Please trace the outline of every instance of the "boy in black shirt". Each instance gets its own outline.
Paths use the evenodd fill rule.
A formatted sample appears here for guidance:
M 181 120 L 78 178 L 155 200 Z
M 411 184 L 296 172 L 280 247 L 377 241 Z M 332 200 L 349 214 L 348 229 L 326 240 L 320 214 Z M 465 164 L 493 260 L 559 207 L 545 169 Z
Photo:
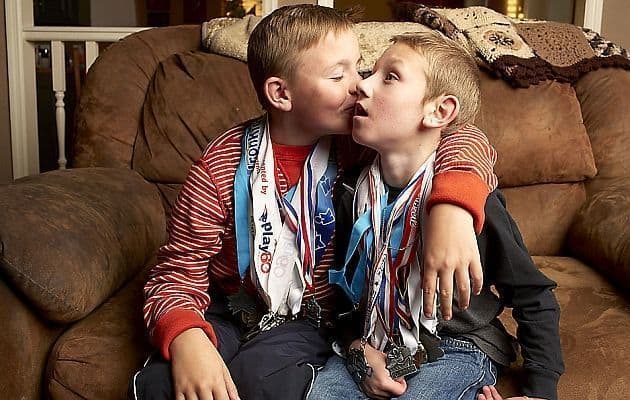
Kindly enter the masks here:
M 497 364 L 505 366 L 515 359 L 513 340 L 497 318 L 505 306 L 513 308 L 513 315 L 518 323 L 517 335 L 524 360 L 525 379 L 523 393 L 531 398 L 557 400 L 557 381 L 563 370 L 558 328 L 559 307 L 552 291 L 556 285 L 539 271 L 531 260 L 516 225 L 505 208 L 505 201 L 499 192 L 492 193 L 485 204 L 486 221 L 478 240 L 484 273 L 484 287 L 480 295 L 472 298 L 468 310 L 460 310 L 455 303 L 452 321 L 423 313 L 421 260 L 426 199 L 431 191 L 431 174 L 436 148 L 441 136 L 459 129 L 477 115 L 479 100 L 479 76 L 474 60 L 457 44 L 436 32 L 397 36 L 393 44 L 376 63 L 372 76 L 358 84 L 359 96 L 353 122 L 353 138 L 359 143 L 374 149 L 379 153 L 371 166 L 363 170 L 353 191 L 344 194 L 338 209 L 338 246 L 348 249 L 343 269 L 330 272 L 331 282 L 338 284 L 362 313 L 356 335 L 348 349 L 345 364 L 339 356 L 330 359 L 316 381 L 311 400 L 342 398 L 380 398 L 497 400 L 501 398 L 494 388 Z M 359 386 L 352 385 L 351 376 Z

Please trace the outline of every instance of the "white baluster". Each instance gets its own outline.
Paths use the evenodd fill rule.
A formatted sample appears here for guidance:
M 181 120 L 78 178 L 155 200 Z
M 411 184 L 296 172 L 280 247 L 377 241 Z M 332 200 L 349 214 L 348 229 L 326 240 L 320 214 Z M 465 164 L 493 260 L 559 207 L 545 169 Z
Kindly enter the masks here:
M 65 107 L 64 100 L 66 88 L 66 80 L 65 57 L 64 43 L 61 41 L 51 41 L 53 77 L 52 82 L 56 100 L 55 106 L 56 108 L 56 121 L 59 156 L 58 161 L 59 169 L 65 169 L 67 161 L 65 155 Z
M 99 54 L 99 50 L 98 43 L 94 41 L 86 41 L 85 44 L 86 67 L 86 72 L 87 72 Z
M 586 0 L 585 3 L 584 19 L 583 26 L 592 30 L 599 33 L 601 32 L 602 19 L 603 11 L 603 6 L 604 0 Z
M 39 145 L 37 125 L 36 61 L 35 43 L 25 40 L 24 29 L 34 26 L 33 11 L 33 2 L 23 1 L 5 1 L 3 7 L 4 15 L 2 23 L 6 25 L 6 45 L 7 59 L 11 133 L 11 152 L 13 163 L 13 177 L 16 178 L 39 173 Z

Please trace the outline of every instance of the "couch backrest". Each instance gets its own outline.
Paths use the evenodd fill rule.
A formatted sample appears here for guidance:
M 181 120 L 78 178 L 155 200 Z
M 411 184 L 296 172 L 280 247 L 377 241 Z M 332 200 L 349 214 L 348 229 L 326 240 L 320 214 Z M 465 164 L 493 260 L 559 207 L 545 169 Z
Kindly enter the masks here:
M 143 105 L 149 85 L 160 62 L 175 53 L 196 49 L 200 49 L 200 41 L 201 31 L 199 26 L 179 26 L 148 30 L 131 35 L 123 40 L 112 44 L 99 56 L 89 71 L 76 112 L 76 121 L 77 131 L 74 146 L 74 165 L 78 167 L 96 166 L 129 168 L 135 139 L 140 125 Z
M 518 223 L 530 252 L 534 255 L 552 255 L 561 253 L 566 235 L 575 214 L 586 198 L 582 182 L 596 174 L 595 164 L 588 136 L 582 121 L 580 106 L 572 85 L 549 81 L 524 89 L 513 89 L 503 80 L 491 78 L 485 73 L 482 82 L 482 109 L 476 121 L 477 125 L 486 132 L 499 155 L 495 169 L 508 202 L 509 210 Z
M 113 45 L 103 54 L 90 72 L 79 108 L 76 165 L 81 166 L 108 166 L 132 168 L 160 187 L 168 213 L 189 167 L 212 138 L 228 128 L 261 112 L 244 63 L 233 59 L 199 51 L 199 27 L 172 27 L 142 32 Z M 503 81 L 482 73 L 482 109 L 476 122 L 486 133 L 499 154 L 496 171 L 508 200 L 508 207 L 518 223 L 531 253 L 535 255 L 550 255 L 561 253 L 567 231 L 575 214 L 583 203 L 597 170 L 590 139 L 582 119 L 582 109 L 586 103 L 591 131 L 597 132 L 598 154 L 610 178 L 623 173 L 621 159 L 625 159 L 630 149 L 630 140 L 620 150 L 604 151 L 610 136 L 596 127 L 605 121 L 595 112 L 608 104 L 589 97 L 588 91 L 595 88 L 605 95 L 596 82 L 609 80 L 609 74 L 618 75 L 630 89 L 630 72 L 616 70 L 593 72 L 577 83 L 578 97 L 573 85 L 548 81 L 526 89 L 513 89 Z M 630 132 L 624 118 L 615 129 Z

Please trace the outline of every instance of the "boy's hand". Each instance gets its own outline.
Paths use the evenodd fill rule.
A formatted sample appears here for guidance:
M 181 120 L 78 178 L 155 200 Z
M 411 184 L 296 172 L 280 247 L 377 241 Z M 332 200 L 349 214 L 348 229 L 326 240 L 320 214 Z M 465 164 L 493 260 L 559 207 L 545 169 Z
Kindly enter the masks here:
M 175 400 L 203 399 L 224 400 L 238 400 L 239 396 L 226 365 L 215 347 L 202 330 L 198 328 L 192 328 L 183 332 L 174 339 L 169 348 L 172 359 L 172 372 L 175 394 Z
M 407 384 L 404 378 L 392 379 L 389 372 L 386 368 L 386 354 L 367 344 L 365 346 L 365 356 L 369 365 L 372 369 L 372 375 L 365 378 L 362 384 L 362 388 L 365 394 L 374 399 L 388 399 L 400 396 L 406 392 Z M 356 348 L 360 348 L 361 344 L 361 340 L 355 340 L 350 347 Z
M 477 395 L 477 400 L 544 400 L 544 399 L 528 397 L 526 396 L 512 397 L 504 399 L 502 397 L 498 392 L 494 386 L 484 386 L 481 393 Z
M 482 393 L 481 393 L 477 395 L 477 400 L 503 400 L 503 399 L 494 386 L 484 386 L 482 389 Z
M 479 294 L 483 284 L 483 276 L 472 216 L 465 210 L 452 204 L 438 204 L 433 206 L 429 215 L 426 227 L 426 238 L 423 251 L 424 257 L 423 286 L 423 309 L 426 317 L 430 318 L 433 314 L 433 304 L 438 278 L 439 278 L 441 312 L 444 319 L 449 320 L 452 316 L 453 282 L 453 276 L 457 286 L 460 309 L 465 309 L 469 306 L 470 294 L 470 278 L 472 278 L 473 293 Z

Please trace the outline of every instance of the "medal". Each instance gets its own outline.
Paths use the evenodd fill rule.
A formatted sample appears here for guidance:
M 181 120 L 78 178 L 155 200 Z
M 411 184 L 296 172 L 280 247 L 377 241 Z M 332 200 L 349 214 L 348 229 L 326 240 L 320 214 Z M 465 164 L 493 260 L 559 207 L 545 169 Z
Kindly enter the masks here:
M 335 218 L 331 192 L 337 173 L 337 164 L 331 153 L 331 138 L 322 138 L 314 146 L 306 159 L 296 186 L 282 194 L 275 180 L 275 162 L 267 117 L 256 120 L 248 126 L 242 138 L 241 158 L 234 179 L 234 223 L 236 239 L 238 268 L 242 280 L 249 274 L 268 310 L 281 315 L 297 315 L 300 311 L 305 291 L 311 290 L 315 270 L 329 245 L 333 235 Z
M 238 292 L 227 297 L 228 301 L 228 308 L 235 316 L 239 317 L 246 327 L 253 327 L 257 322 L 259 318 L 259 314 L 257 311 L 257 305 L 253 297 L 247 293 L 243 286 L 241 286 Z
M 416 373 L 418 369 L 415 358 L 407 347 L 403 346 L 392 345 L 386 355 L 386 367 L 389 371 L 392 379 L 396 379 L 402 377 Z M 420 352 L 421 348 L 420 346 L 416 354 Z M 422 351 L 426 357 L 423 347 Z
M 283 324 L 287 319 L 286 317 L 272 312 L 268 312 L 267 314 L 263 315 L 258 325 L 260 331 L 264 332 L 272 329 Z
M 306 301 L 304 305 L 304 315 L 307 322 L 312 326 L 317 329 L 319 329 L 321 325 L 321 321 L 322 317 L 321 314 L 322 308 L 317 302 L 314 296 Z
M 423 242 L 423 220 L 426 215 L 426 203 L 431 190 L 434 162 L 434 153 L 418 169 L 407 185 L 397 195 L 393 201 L 382 177 L 380 159 L 376 158 L 370 168 L 363 171 L 358 181 L 354 201 L 354 222 L 344 267 L 357 255 L 359 259 L 353 276 L 342 278 L 352 294 L 356 292 L 352 287 L 356 281 L 368 283 L 363 294 L 366 309 L 363 323 L 362 338 L 378 350 L 386 352 L 387 358 L 386 366 L 394 379 L 417 372 L 421 364 L 438 358 L 442 355 L 437 334 L 437 319 L 434 315 L 426 319 L 423 314 L 423 297 L 421 288 L 423 269 L 421 261 Z
M 246 333 L 242 339 L 244 342 L 248 341 L 258 334 L 272 329 L 281 325 L 286 322 L 288 318 L 284 316 L 271 312 L 267 312 L 269 313 L 264 314 L 258 323 L 250 331 Z
M 372 369 L 369 365 L 365 356 L 363 344 L 361 348 L 353 348 L 348 351 L 346 361 L 346 367 L 352 378 L 359 387 L 365 379 L 367 377 L 372 375 Z

